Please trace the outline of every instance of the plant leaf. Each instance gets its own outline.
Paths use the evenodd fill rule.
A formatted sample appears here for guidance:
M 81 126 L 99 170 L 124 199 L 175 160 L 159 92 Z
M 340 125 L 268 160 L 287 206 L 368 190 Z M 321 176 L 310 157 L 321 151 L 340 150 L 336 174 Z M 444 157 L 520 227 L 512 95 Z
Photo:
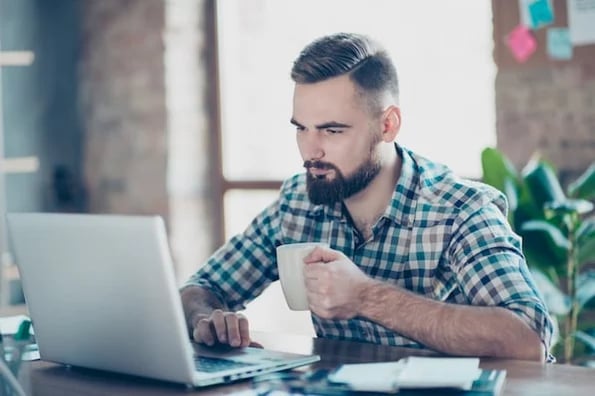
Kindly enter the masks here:
M 587 213 L 593 210 L 594 205 L 589 201 L 581 199 L 567 199 L 563 201 L 555 201 L 547 202 L 543 205 L 545 210 L 554 212 L 558 214 L 576 213 L 583 214 Z
M 526 258 L 527 263 L 530 268 L 533 269 L 539 270 L 555 284 L 558 284 L 560 277 L 564 275 L 565 271 L 563 260 L 558 260 L 542 249 L 528 247 L 524 239 L 523 246 L 523 252 Z
M 513 182 L 513 184 L 518 184 L 520 177 L 519 173 L 514 166 L 504 154 L 495 148 L 485 148 L 481 154 L 481 159 L 483 175 L 482 178 L 483 182 L 492 186 L 506 194 L 508 199 L 511 200 L 509 195 L 511 192 L 509 186 L 506 185 L 508 180 Z
M 579 308 L 579 310 L 588 303 L 591 299 L 595 297 L 595 270 L 590 270 L 583 273 L 579 274 L 577 281 L 576 298 Z
M 506 178 L 504 182 L 504 193 L 507 198 L 509 206 L 509 212 L 512 216 L 517 209 L 519 202 L 518 192 L 517 191 L 517 187 L 514 181 L 510 178 Z
M 586 239 L 577 247 L 578 251 L 578 261 L 579 265 L 583 265 L 588 263 L 595 262 L 595 235 L 590 238 Z
M 582 238 L 588 238 L 592 236 L 595 236 L 595 218 L 589 218 L 591 219 L 586 219 L 581 223 L 576 232 L 576 236 L 579 241 L 579 243 Z
M 587 199 L 591 199 L 595 198 L 595 163 L 592 163 L 588 169 L 576 180 L 568 186 L 568 192 L 570 196 L 578 198 Z
M 521 194 L 518 208 L 517 209 L 514 214 L 514 229 L 519 233 L 523 223 L 530 220 L 546 220 L 545 213 L 542 206 L 538 208 L 532 197 L 530 192 L 528 188 L 524 185 L 522 185 L 521 190 Z
M 584 343 L 591 351 L 595 351 L 595 337 L 592 336 L 582 331 L 577 331 L 574 333 L 574 337 Z
M 539 208 L 543 208 L 543 205 L 547 202 L 561 202 L 566 200 L 566 197 L 555 172 L 552 166 L 542 160 L 533 158 L 522 171 L 523 178 L 525 182 L 530 190 L 534 200 Z
M 559 228 L 548 222 L 543 220 L 529 220 L 524 223 L 521 228 L 521 231 L 525 233 L 532 232 L 541 232 L 546 234 L 551 244 L 552 242 L 556 248 L 567 252 L 570 247 L 570 243 L 567 238 Z
M 565 294 L 544 275 L 541 271 L 533 269 L 531 273 L 536 286 L 541 294 L 548 309 L 553 315 L 566 315 L 569 313 L 571 306 L 571 298 Z
M 595 262 L 595 219 L 591 218 L 583 221 L 576 233 L 576 242 L 578 253 L 577 253 L 579 265 L 581 265 L 592 262 Z
M 528 265 L 532 268 L 537 268 L 541 271 L 555 283 L 557 283 L 559 276 L 564 276 L 566 272 L 566 264 L 569 244 L 562 232 L 553 225 L 544 220 L 530 220 L 520 225 L 519 233 L 523 239 L 523 251 L 527 260 Z M 557 243 L 552 242 L 557 238 L 562 240 Z

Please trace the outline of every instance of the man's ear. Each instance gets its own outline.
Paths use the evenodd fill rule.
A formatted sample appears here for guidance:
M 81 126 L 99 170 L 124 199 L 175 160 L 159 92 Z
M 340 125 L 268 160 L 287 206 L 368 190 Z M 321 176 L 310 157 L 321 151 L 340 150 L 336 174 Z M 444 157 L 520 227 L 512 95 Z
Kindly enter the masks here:
M 390 142 L 394 141 L 400 130 L 401 124 L 401 117 L 400 108 L 395 105 L 389 105 L 384 111 L 382 115 L 382 140 L 386 142 Z

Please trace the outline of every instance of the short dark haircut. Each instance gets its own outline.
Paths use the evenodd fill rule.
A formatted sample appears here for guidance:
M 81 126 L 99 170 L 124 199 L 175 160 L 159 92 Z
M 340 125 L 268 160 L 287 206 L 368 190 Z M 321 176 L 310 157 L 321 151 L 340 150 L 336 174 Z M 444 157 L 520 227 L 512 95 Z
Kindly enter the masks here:
M 291 77 L 294 82 L 306 84 L 320 82 L 335 77 L 347 74 L 357 87 L 358 93 L 366 99 L 372 111 L 379 110 L 380 100 L 385 92 L 391 93 L 397 103 L 399 95 L 398 79 L 396 69 L 391 59 L 384 48 L 367 36 L 353 33 L 338 33 L 319 38 L 312 42 L 304 48 L 294 62 L 291 72 Z

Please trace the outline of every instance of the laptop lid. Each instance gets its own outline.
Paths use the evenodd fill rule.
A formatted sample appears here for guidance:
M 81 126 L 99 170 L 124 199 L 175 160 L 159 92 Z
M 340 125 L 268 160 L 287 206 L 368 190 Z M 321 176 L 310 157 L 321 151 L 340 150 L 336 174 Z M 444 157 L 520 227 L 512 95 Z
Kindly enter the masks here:
M 201 386 L 229 381 L 271 371 L 294 367 L 318 360 L 319 356 L 305 356 L 280 353 L 276 358 L 256 357 L 269 351 L 253 351 L 249 349 L 227 354 L 248 364 L 213 371 L 196 372 L 193 347 L 188 337 L 179 294 L 175 281 L 164 224 L 160 217 L 31 213 L 15 213 L 7 215 L 8 228 L 30 315 L 32 319 L 41 358 L 49 361 Z

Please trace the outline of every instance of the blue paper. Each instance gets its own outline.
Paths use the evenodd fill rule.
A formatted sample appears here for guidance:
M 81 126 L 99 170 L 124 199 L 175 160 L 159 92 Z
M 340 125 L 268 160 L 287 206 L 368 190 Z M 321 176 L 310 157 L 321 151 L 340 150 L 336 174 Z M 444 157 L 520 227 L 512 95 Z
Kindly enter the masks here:
M 529 12 L 531 17 L 533 30 L 542 26 L 547 25 L 553 23 L 554 19 L 554 14 L 553 9 L 551 4 L 551 0 L 536 0 L 529 5 Z
M 519 0 L 521 23 L 522 24 L 527 27 L 534 30 L 554 22 L 554 11 L 552 5 L 552 0 Z
M 568 28 L 549 28 L 547 31 L 547 52 L 550 58 L 558 60 L 568 60 L 572 58 L 573 48 L 571 43 L 570 36 Z

